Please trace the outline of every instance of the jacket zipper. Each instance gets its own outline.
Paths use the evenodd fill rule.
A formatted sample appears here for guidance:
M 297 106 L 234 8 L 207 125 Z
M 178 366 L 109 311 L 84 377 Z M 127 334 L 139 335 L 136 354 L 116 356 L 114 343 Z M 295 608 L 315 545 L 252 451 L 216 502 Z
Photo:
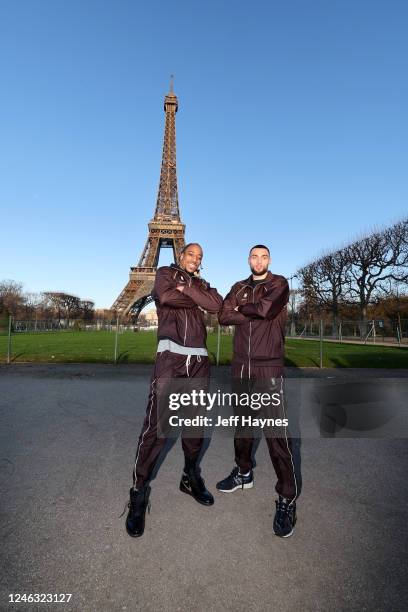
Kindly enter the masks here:
M 185 326 L 184 343 L 184 347 L 186 344 L 187 326 L 188 324 L 187 310 L 186 308 L 184 309 L 185 313 L 186 320 L 185 322 Z M 191 285 L 191 279 L 189 276 L 188 283 L 190 287 Z
M 250 352 L 251 348 L 251 343 L 252 325 L 252 321 L 250 321 L 249 328 L 249 332 L 248 351 L 248 378 L 250 378 L 251 372 Z M 253 304 L 254 302 L 254 295 L 255 289 L 256 288 L 252 287 L 253 299 Z
M 187 326 L 187 309 L 183 309 L 185 310 L 185 315 L 186 319 L 185 322 L 185 326 L 184 343 L 184 347 L 186 344 Z
M 250 347 L 251 343 L 252 327 L 252 321 L 250 321 L 249 328 L 250 328 L 248 344 L 248 378 L 250 378 Z M 243 283 L 243 287 L 236 293 L 236 297 L 238 294 L 243 288 L 247 287 L 252 290 L 253 296 L 253 302 L 251 303 L 254 303 L 255 288 L 248 284 Z M 263 284 L 267 282 L 266 280 L 262 282 L 264 283 L 260 283 L 258 284 Z M 241 371 L 241 377 L 242 375 L 242 369 Z

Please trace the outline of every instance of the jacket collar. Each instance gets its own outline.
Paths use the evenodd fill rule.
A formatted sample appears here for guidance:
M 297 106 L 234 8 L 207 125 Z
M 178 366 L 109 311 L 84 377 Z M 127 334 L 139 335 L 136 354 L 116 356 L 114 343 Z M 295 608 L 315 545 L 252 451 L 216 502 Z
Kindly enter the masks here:
M 191 284 L 193 277 L 193 275 L 190 275 L 187 271 L 176 264 L 174 263 L 173 263 L 169 265 L 171 269 L 174 270 L 178 271 L 183 274 L 186 279 L 188 280 L 189 284 Z
M 170 268 L 175 269 L 189 276 L 191 275 L 186 271 L 186 270 L 182 268 L 178 265 L 174 263 L 172 263 L 171 265 L 170 263 Z

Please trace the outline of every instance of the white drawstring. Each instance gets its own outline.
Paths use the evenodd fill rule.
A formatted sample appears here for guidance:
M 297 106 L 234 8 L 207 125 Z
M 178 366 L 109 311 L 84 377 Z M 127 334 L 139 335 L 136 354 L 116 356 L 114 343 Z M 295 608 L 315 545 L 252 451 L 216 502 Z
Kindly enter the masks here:
M 201 363 L 201 356 L 199 355 L 197 355 L 197 361 Z
M 188 356 L 187 354 L 186 363 L 186 369 L 187 375 L 189 378 L 189 373 L 188 369 L 191 361 L 191 354 L 189 354 Z
M 241 369 L 241 374 L 240 378 L 242 379 L 243 375 L 243 371 L 244 365 L 243 363 Z

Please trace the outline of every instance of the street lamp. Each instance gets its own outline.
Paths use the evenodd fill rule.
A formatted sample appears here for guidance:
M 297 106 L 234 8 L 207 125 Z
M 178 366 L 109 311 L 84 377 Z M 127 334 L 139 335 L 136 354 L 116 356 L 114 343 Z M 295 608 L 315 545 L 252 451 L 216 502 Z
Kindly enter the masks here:
M 296 333 L 295 327 L 294 316 L 294 295 L 292 287 L 292 279 L 297 278 L 297 274 L 295 274 L 290 277 L 289 276 L 290 284 L 291 304 L 291 318 L 290 337 L 294 337 Z

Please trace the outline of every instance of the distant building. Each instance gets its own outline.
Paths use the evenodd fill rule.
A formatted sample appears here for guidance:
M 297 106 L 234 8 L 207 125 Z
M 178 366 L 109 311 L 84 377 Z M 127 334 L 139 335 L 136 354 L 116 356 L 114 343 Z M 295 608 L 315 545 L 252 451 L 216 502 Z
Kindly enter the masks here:
M 156 310 L 150 310 L 144 313 L 144 314 L 146 322 L 149 327 L 157 327 L 158 325 L 158 319 Z

